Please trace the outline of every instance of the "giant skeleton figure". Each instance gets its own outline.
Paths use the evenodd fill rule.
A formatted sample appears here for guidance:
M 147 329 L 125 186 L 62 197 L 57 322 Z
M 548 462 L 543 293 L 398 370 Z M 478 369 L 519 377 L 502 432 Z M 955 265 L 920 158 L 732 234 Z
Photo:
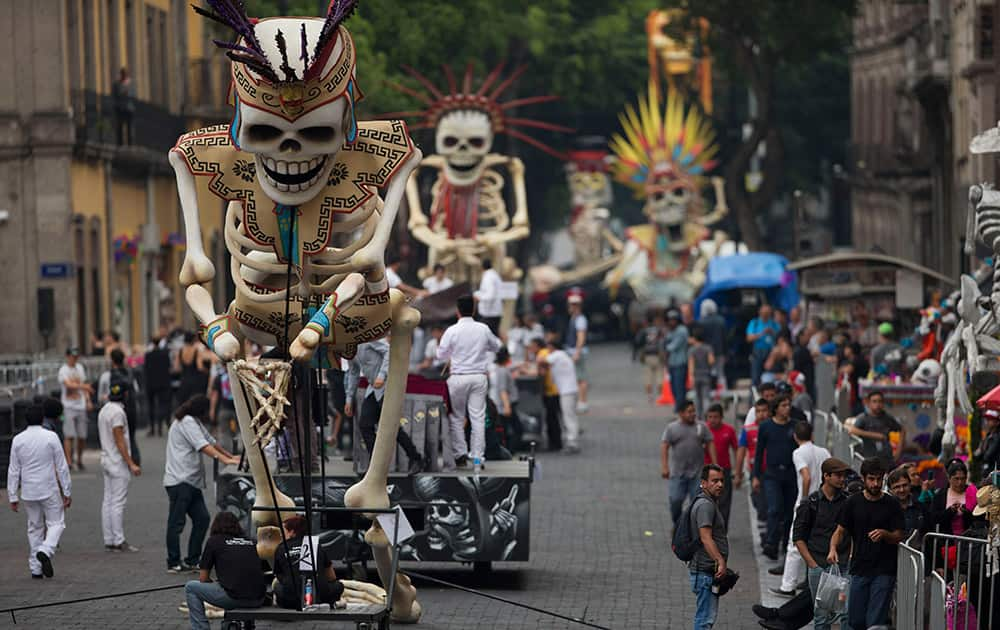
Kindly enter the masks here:
M 970 186 L 966 241 L 966 254 L 972 255 L 976 241 L 982 242 L 992 250 L 993 267 L 984 266 L 974 276 L 962 275 L 958 311 L 960 318 L 957 326 L 946 342 L 941 355 L 942 373 L 935 394 L 939 425 L 944 429 L 943 445 L 948 456 L 952 454 L 956 439 L 954 420 L 956 399 L 963 414 L 971 414 L 975 410 L 966 388 L 967 381 L 977 372 L 996 372 L 1000 367 L 1000 341 L 996 338 L 1000 332 L 1000 193 L 990 184 Z M 1000 153 L 1000 125 L 977 136 L 970 142 L 970 151 L 975 154 Z M 993 276 L 992 293 L 988 296 L 982 296 L 978 285 L 989 277 L 991 272 Z
M 273 18 L 254 22 L 247 17 L 240 0 L 209 0 L 210 10 L 195 10 L 237 32 L 236 43 L 216 42 L 231 57 L 235 114 L 232 124 L 201 129 L 182 136 L 168 157 L 175 171 L 185 224 L 187 248 L 180 276 L 189 305 L 202 326 L 205 342 L 228 366 L 234 382 L 234 398 L 247 460 L 255 485 L 255 507 L 293 506 L 291 499 L 274 489 L 261 449 L 283 423 L 290 366 L 285 360 L 250 366 L 240 359 L 243 338 L 289 351 L 292 360 L 304 362 L 352 356 L 359 344 L 391 333 L 391 363 L 372 463 L 362 480 L 346 491 L 345 506 L 378 509 L 388 507 L 387 476 L 399 426 L 412 333 L 420 314 L 405 304 L 401 292 L 388 288 L 384 273 L 384 253 L 408 176 L 421 158 L 402 121 L 357 122 L 354 108 L 361 95 L 355 79 L 355 48 L 349 32 L 340 24 L 354 9 L 355 0 L 331 0 L 326 18 Z M 236 287 L 236 300 L 219 312 L 206 287 L 216 272 L 203 250 L 198 203 L 213 195 L 226 201 L 225 242 L 232 259 L 230 272 Z M 393 596 L 393 620 L 418 621 L 421 611 L 409 579 L 399 574 Z M 385 533 L 375 524 L 367 533 L 383 584 L 388 584 L 392 556 Z M 278 523 L 274 512 L 254 511 L 257 526 Z M 378 196 L 378 189 L 386 189 L 384 204 Z
M 652 222 L 626 230 L 626 244 L 620 263 L 606 275 L 604 283 L 614 291 L 624 282 L 629 284 L 641 303 L 664 305 L 692 300 L 704 280 L 709 258 L 718 254 L 727 237 L 724 232 L 708 229 L 729 213 L 725 203 L 723 180 L 714 176 L 711 180 L 715 192 L 716 208 L 706 215 L 702 193 L 706 174 L 715 164 L 714 157 L 717 151 L 711 126 L 694 108 L 685 109 L 682 99 L 674 90 L 668 93 L 665 108 L 661 109 L 659 90 L 651 85 L 647 97 L 640 100 L 638 113 L 630 104 L 621 118 L 623 133 L 613 136 L 611 147 L 617 157 L 613 167 L 616 179 L 647 199 L 643 211 Z
M 523 66 L 501 81 L 503 65 L 497 66 L 477 88 L 473 84 L 471 63 L 466 69 L 460 88 L 450 67 L 444 67 L 448 88 L 440 88 L 413 68 L 404 68 L 425 90 L 419 91 L 394 83 L 392 87 L 419 100 L 425 108 L 420 111 L 392 113 L 386 116 L 418 118 L 412 127 L 434 129 L 436 154 L 425 158 L 407 185 L 407 199 L 410 216 L 408 227 L 413 236 L 429 248 L 428 264 L 418 273 L 422 277 L 429 275 L 435 263 L 444 265 L 454 281 L 478 283 L 482 259 L 488 258 L 506 280 L 518 280 L 524 273 L 506 253 L 507 244 L 526 238 L 530 232 L 523 164 L 520 159 L 491 152 L 495 135 L 504 133 L 559 157 L 556 151 L 517 128 L 536 128 L 554 131 L 572 131 L 565 127 L 531 119 L 509 116 L 508 109 L 555 100 L 551 95 L 519 98 L 501 102 L 500 98 L 527 69 Z M 431 169 L 436 175 L 432 186 L 429 213 L 422 206 L 418 175 L 421 169 Z M 504 198 L 512 186 L 514 213 L 510 215 Z M 501 172 L 501 166 L 509 173 L 510 181 L 506 182 Z

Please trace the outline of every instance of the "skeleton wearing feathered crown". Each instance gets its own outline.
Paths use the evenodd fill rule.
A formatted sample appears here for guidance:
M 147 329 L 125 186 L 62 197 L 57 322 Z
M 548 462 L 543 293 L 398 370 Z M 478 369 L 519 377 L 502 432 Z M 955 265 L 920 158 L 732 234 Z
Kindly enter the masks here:
M 232 60 L 233 123 L 198 130 L 181 136 L 169 157 L 176 174 L 188 244 L 180 276 L 188 303 L 202 327 L 204 341 L 229 366 L 240 429 L 256 492 L 255 507 L 292 506 L 290 499 L 273 489 L 261 448 L 284 423 L 290 367 L 286 360 L 251 365 L 239 360 L 243 337 L 284 351 L 297 362 L 352 356 L 359 344 L 391 333 L 391 363 L 371 466 L 362 480 L 347 491 L 345 503 L 348 507 L 388 508 L 387 477 L 399 425 L 412 332 L 420 317 L 386 281 L 384 263 L 386 245 L 409 174 L 423 156 L 413 145 L 403 121 L 357 122 L 354 109 L 362 94 L 357 86 L 355 46 L 343 22 L 355 8 L 356 0 L 331 0 L 326 18 L 272 18 L 256 22 L 247 17 L 241 0 L 207 0 L 211 10 L 195 8 L 201 14 L 237 32 L 236 42 L 216 42 Z M 216 273 L 203 248 L 198 207 L 214 197 L 229 202 L 225 217 L 225 243 L 232 260 L 230 272 L 236 287 L 236 300 L 219 311 L 206 287 Z M 421 614 L 410 581 L 400 574 L 393 595 L 393 619 L 415 622 Z M 375 525 L 367 534 L 384 583 L 388 583 L 392 558 L 384 532 Z M 257 525 L 278 521 L 273 512 L 254 511 Z
M 556 96 L 538 96 L 514 99 L 504 102 L 499 100 L 526 68 L 522 66 L 501 81 L 502 64 L 494 69 L 477 89 L 474 85 L 471 63 L 466 69 L 460 89 L 450 67 L 444 67 L 448 88 L 440 88 L 423 75 L 408 67 L 403 68 L 425 88 L 422 92 L 394 83 L 394 88 L 419 100 L 425 107 L 420 111 L 393 113 L 386 116 L 417 117 L 414 127 L 435 129 L 436 154 L 424 159 L 417 170 L 428 169 L 437 173 L 432 187 L 429 213 L 424 211 L 417 174 L 411 178 L 406 190 L 410 216 L 408 226 L 413 236 L 429 247 L 428 265 L 419 271 L 421 278 L 429 274 L 435 264 L 443 264 L 456 281 L 478 282 L 482 260 L 487 257 L 506 280 L 519 279 L 523 273 L 506 253 L 507 244 L 526 238 L 530 232 L 523 164 L 520 159 L 491 152 L 495 135 L 503 133 L 560 157 L 554 150 L 523 132 L 518 127 L 540 128 L 555 131 L 571 131 L 563 126 L 507 115 L 511 108 L 554 100 Z M 505 199 L 511 189 L 515 211 L 510 215 Z M 505 181 L 501 168 L 509 173 L 510 183 Z
M 690 301 L 704 281 L 708 259 L 716 254 L 727 237 L 723 232 L 708 229 L 728 214 L 721 177 L 711 178 L 716 200 L 716 208 L 706 215 L 702 190 L 706 184 L 705 176 L 715 164 L 714 157 L 717 151 L 711 126 L 693 107 L 686 110 L 681 99 L 673 90 L 668 93 L 665 108 L 661 109 L 659 90 L 651 87 L 646 98 L 640 100 L 638 113 L 630 104 L 620 118 L 624 133 L 614 135 L 610 146 L 617 158 L 613 167 L 616 180 L 634 189 L 638 197 L 646 197 L 644 212 L 651 222 L 629 228 L 626 232 L 626 243 L 621 262 L 605 277 L 605 283 L 614 291 L 624 282 L 629 284 L 640 301 L 653 304 L 668 304 L 674 301 Z

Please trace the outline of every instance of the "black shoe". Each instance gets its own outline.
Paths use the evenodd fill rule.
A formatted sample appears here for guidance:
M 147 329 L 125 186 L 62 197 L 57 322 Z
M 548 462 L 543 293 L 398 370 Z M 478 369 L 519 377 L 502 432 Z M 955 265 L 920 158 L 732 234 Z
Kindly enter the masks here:
M 779 613 L 777 608 L 767 607 L 760 604 L 753 604 L 752 609 L 753 613 L 762 620 L 772 620 L 778 618 Z
M 789 626 L 787 623 L 779 619 L 774 619 L 770 620 L 763 620 L 759 622 L 759 625 L 764 628 L 771 630 L 788 630 Z
M 763 555 L 767 558 L 773 561 L 777 561 L 778 557 L 778 552 L 776 547 L 764 546 L 762 550 Z
M 795 596 L 796 594 L 795 590 L 787 591 L 784 590 L 779 587 L 772 587 L 768 589 L 770 593 L 780 597 L 791 598 Z
M 419 455 L 417 457 L 411 458 L 407 473 L 407 475 L 411 477 L 424 471 L 427 467 L 427 460 Z
M 456 467 L 463 468 L 468 466 L 469 459 L 467 455 L 463 455 L 455 459 L 455 463 Z
M 42 551 L 36 552 L 36 557 L 42 565 L 42 573 L 45 577 L 49 578 L 53 577 L 54 572 L 50 557 Z
M 45 577 L 41 574 L 31 574 L 31 578 L 40 580 L 44 578 Z
M 775 576 L 779 576 L 783 575 L 783 565 L 778 565 L 768 569 L 768 574 Z

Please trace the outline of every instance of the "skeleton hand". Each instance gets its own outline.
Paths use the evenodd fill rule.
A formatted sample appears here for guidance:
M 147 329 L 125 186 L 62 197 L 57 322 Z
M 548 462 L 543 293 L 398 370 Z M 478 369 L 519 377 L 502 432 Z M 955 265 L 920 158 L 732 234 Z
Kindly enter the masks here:
M 218 335 L 214 340 L 213 345 L 213 349 L 216 355 L 223 361 L 229 361 L 234 359 L 238 356 L 240 349 L 240 343 L 232 333 L 224 332 Z
M 307 361 L 311 359 L 321 340 L 319 333 L 310 328 L 303 328 L 293 341 L 289 351 L 294 361 Z
M 518 485 L 513 485 L 508 496 L 493 506 L 491 510 L 491 536 L 495 537 L 499 534 L 504 534 L 507 539 L 516 539 L 516 532 L 518 519 L 514 512 L 518 489 Z

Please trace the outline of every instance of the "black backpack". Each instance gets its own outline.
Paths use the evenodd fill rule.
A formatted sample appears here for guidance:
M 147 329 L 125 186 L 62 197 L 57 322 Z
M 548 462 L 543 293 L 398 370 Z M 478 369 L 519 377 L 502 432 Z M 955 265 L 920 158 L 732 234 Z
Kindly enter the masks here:
M 671 548 L 678 559 L 684 562 L 690 562 L 697 551 L 702 548 L 700 537 L 691 525 L 691 515 L 694 507 L 699 500 L 709 500 L 706 496 L 698 495 L 685 507 L 673 533 Z

